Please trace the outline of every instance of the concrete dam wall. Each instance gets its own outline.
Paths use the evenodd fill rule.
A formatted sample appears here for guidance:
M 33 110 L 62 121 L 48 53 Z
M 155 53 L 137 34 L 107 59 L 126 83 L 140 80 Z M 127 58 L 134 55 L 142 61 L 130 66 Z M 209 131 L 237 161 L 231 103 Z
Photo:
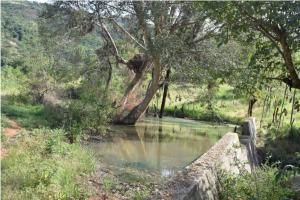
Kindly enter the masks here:
M 155 196 L 152 196 L 151 199 L 161 199 L 168 200 L 166 199 L 179 200 L 219 200 L 218 189 L 218 171 L 221 169 L 233 173 L 239 173 L 239 169 L 236 164 L 238 159 L 238 163 L 243 163 L 244 167 L 250 172 L 254 169 L 257 163 L 255 146 L 256 130 L 254 118 L 249 118 L 242 126 L 242 133 L 240 134 L 230 132 L 226 134 L 210 149 L 204 154 L 183 170 L 179 172 L 158 191 Z

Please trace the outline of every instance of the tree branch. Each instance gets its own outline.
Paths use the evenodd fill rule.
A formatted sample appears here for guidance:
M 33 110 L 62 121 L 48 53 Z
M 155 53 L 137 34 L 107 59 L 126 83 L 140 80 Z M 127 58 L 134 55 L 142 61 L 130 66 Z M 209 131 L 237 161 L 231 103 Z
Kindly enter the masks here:
M 133 4 L 134 10 L 138 19 L 139 26 L 140 26 L 143 32 L 143 36 L 145 41 L 146 46 L 150 47 L 153 46 L 152 43 L 151 37 L 149 31 L 148 33 L 147 27 L 144 16 L 144 12 L 142 2 L 140 2 L 134 1 Z
M 115 19 L 111 19 L 111 20 L 113 23 L 114 24 L 123 32 L 132 40 L 139 46 L 140 46 L 142 49 L 147 50 L 142 44 L 137 41 L 137 39 L 136 39 L 127 31 L 120 25 L 117 23 Z
M 276 43 L 280 40 L 279 36 L 278 38 L 272 35 L 268 30 L 269 29 L 265 27 L 264 23 L 263 23 L 258 19 L 249 14 L 249 13 L 238 4 L 236 4 L 241 11 L 248 17 L 254 26 L 259 31 L 269 39 L 270 39 L 273 44 L 274 44 L 276 48 L 282 56 L 284 56 L 282 51 L 278 45 L 278 43 Z
M 112 52 L 114 56 L 115 56 L 118 63 L 127 64 L 127 61 L 120 56 L 118 52 L 118 50 L 113 38 L 112 37 L 110 33 L 107 28 L 103 23 L 100 22 L 95 24 L 98 25 L 104 32 L 111 44 L 113 48 L 113 52 Z
M 205 35 L 201 37 L 196 39 L 196 38 L 192 41 L 195 43 L 197 43 L 210 38 L 211 37 L 215 36 L 215 34 L 214 34 L 216 30 L 217 29 L 221 27 L 217 27 L 213 29 L 208 32 L 207 31 L 207 35 L 206 33 Z

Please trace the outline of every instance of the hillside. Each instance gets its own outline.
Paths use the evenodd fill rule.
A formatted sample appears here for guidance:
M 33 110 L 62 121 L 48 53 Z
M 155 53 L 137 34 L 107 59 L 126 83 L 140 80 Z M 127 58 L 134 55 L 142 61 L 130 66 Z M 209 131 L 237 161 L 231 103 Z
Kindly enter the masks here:
M 23 59 L 22 59 L 26 52 L 31 50 L 34 46 L 31 45 L 35 42 L 31 39 L 38 38 L 38 28 L 36 19 L 37 19 L 39 13 L 44 5 L 36 3 L 23 1 L 25 2 L 2 1 L 1 4 L 2 9 L 1 12 L 1 28 L 2 32 L 1 37 L 2 44 L 1 49 L 2 53 L 1 62 L 1 66 L 8 65 L 14 66 L 18 66 L 22 65 Z

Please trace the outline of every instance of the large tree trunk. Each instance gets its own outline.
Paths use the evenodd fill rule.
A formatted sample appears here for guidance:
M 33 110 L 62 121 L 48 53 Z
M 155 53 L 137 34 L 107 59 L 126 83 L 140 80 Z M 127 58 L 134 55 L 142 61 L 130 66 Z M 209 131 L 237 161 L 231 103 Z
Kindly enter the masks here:
M 128 98 L 132 93 L 135 89 L 141 79 L 143 75 L 142 73 L 137 73 L 132 80 L 128 86 L 124 94 L 119 106 L 121 106 L 118 109 L 118 115 L 121 115 L 122 113 L 123 112 L 128 100 Z
M 119 104 L 119 107 L 117 111 L 116 121 L 118 121 L 124 116 L 122 116 L 125 110 L 125 107 L 127 103 L 129 97 L 135 89 L 138 84 L 142 78 L 144 74 L 144 73 L 148 67 L 149 61 L 147 56 L 143 54 L 136 54 L 135 56 L 125 63 L 129 69 L 133 71 L 135 74 L 134 78 L 132 80 L 128 86 L 124 94 L 122 99 Z
M 162 118 L 164 111 L 166 99 L 168 90 L 169 82 L 170 70 L 171 72 L 170 67 L 167 71 L 165 79 L 164 88 L 163 96 L 162 100 L 161 107 L 159 115 L 159 118 Z
M 150 86 L 148 88 L 145 96 L 141 103 L 140 103 L 131 110 L 128 115 L 127 115 L 121 119 L 116 121 L 115 123 L 120 124 L 134 125 L 138 120 L 140 117 L 146 110 L 153 97 L 159 88 L 160 70 L 161 69 L 159 61 L 155 61 L 157 62 L 154 62 L 153 75 Z
M 131 110 L 129 114 L 122 119 L 117 122 L 119 124 L 125 124 L 132 125 L 136 123 L 140 116 L 144 113 L 147 108 L 149 104 L 156 92 L 159 87 L 159 84 L 152 81 L 152 82 L 149 88 L 146 93 L 145 97 L 141 103 L 136 106 Z

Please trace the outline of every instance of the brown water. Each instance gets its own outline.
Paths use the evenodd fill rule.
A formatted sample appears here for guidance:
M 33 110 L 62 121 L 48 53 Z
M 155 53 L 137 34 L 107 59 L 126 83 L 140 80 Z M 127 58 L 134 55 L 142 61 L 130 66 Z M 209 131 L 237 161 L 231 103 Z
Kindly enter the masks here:
M 210 123 L 198 122 L 191 120 L 165 117 L 161 120 L 154 118 L 147 118 L 133 126 L 111 126 L 113 138 L 106 142 L 94 142 L 89 144 L 88 147 L 91 148 L 99 162 L 108 166 L 113 170 L 134 170 L 149 173 L 161 174 L 159 176 L 169 176 L 181 169 L 203 154 L 225 133 L 233 130 L 233 126 L 212 124 Z

